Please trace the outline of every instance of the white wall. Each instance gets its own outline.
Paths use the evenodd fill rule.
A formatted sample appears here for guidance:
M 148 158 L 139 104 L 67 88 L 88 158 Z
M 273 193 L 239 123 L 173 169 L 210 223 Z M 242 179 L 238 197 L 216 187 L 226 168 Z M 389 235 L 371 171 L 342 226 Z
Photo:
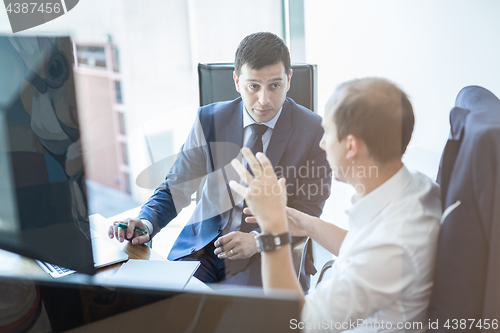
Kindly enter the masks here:
M 480 85 L 500 96 L 500 18 L 500 0 L 351 0 L 347 1 L 331 0 L 305 0 L 306 38 L 306 61 L 319 64 L 319 97 L 321 110 L 337 84 L 356 77 L 375 76 L 387 77 L 400 85 L 411 97 L 416 116 L 416 127 L 410 147 L 419 147 L 440 153 L 445 144 L 449 129 L 448 114 L 460 89 L 468 85 Z

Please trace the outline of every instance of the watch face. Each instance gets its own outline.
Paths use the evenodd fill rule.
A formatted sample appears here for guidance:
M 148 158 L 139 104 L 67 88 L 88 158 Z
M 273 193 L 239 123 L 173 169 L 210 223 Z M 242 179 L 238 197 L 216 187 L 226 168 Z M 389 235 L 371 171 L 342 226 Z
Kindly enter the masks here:
M 289 232 L 280 235 L 268 233 L 263 233 L 257 236 L 256 240 L 258 248 L 259 248 L 259 252 L 266 251 L 273 251 L 279 249 L 284 245 L 291 243 L 291 237 Z
M 276 249 L 276 246 L 274 242 L 275 236 L 271 235 L 263 235 L 261 238 L 261 243 L 263 252 L 264 251 L 271 251 Z
M 260 253 L 262 252 L 261 242 L 259 238 L 257 236 L 256 240 L 257 246 L 257 252 Z

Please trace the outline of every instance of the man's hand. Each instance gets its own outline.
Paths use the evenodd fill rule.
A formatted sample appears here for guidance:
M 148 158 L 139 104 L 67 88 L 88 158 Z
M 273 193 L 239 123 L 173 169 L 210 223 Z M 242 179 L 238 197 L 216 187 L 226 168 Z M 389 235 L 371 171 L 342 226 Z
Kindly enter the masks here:
M 228 234 L 217 239 L 214 244 L 216 248 L 214 252 L 221 259 L 225 258 L 233 260 L 234 259 L 245 259 L 250 257 L 257 253 L 256 235 L 253 233 L 247 233 L 236 231 Z
M 311 236 L 311 230 L 313 226 L 314 221 L 318 219 L 317 217 L 306 214 L 293 208 L 287 207 L 286 210 L 287 215 L 287 219 L 291 234 L 294 236 Z
M 318 218 L 309 215 L 290 207 L 286 207 L 287 218 L 289 230 L 292 236 L 302 237 L 305 236 L 310 236 L 309 231 L 313 226 L 314 219 Z M 245 218 L 245 222 L 250 223 L 257 223 L 257 219 L 253 216 L 249 216 Z M 247 206 L 242 212 L 247 215 L 252 215 L 250 210 Z
M 288 231 L 285 208 L 287 199 L 286 192 L 286 183 L 283 177 L 278 181 L 270 161 L 263 153 L 257 153 L 257 159 L 248 148 L 244 147 L 241 151 L 251 169 L 254 176 L 236 159 L 232 160 L 231 164 L 242 179 L 249 186 L 246 187 L 233 180 L 229 181 L 231 189 L 243 197 L 256 219 L 263 232 L 271 232 L 280 234 Z
M 139 228 L 145 230 L 149 230 L 142 222 L 139 218 L 128 218 L 120 221 L 116 221 L 110 226 L 108 231 L 108 235 L 111 239 L 115 237 L 119 242 L 123 242 L 125 240 L 129 240 L 132 244 L 137 245 L 147 243 L 150 239 L 149 233 L 145 234 L 134 230 L 134 228 Z M 121 228 L 115 225 L 114 223 L 128 224 L 128 229 Z

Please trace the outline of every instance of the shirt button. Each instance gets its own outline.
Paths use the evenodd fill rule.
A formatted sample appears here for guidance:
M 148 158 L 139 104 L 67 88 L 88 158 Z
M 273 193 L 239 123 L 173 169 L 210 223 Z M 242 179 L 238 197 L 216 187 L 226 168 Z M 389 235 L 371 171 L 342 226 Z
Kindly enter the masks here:
M 191 253 L 194 253 L 196 250 L 197 249 L 193 247 L 192 249 L 191 247 Z

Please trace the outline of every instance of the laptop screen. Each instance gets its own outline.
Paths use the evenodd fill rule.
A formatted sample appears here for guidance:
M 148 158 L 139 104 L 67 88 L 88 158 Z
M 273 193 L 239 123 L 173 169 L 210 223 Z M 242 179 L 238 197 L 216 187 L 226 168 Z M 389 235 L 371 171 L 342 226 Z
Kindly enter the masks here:
M 73 47 L 69 37 L 41 37 L 0 35 L 0 169 L 2 212 L 0 216 L 0 248 L 92 275 L 95 271 L 93 264 L 80 132 L 73 74 Z

